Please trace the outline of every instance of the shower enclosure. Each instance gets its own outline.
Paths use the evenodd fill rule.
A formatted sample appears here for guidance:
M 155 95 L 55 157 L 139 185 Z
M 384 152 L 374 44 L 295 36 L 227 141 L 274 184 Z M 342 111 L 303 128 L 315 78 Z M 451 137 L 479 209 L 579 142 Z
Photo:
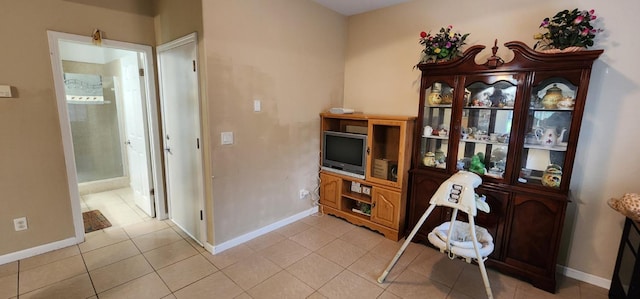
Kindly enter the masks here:
M 123 143 L 121 134 L 119 116 L 114 83 L 114 76 L 110 74 L 108 69 L 100 65 L 90 65 L 83 63 L 64 62 L 63 66 L 65 70 L 64 78 L 71 129 L 72 133 L 77 174 L 79 183 L 84 183 L 124 177 L 126 176 L 124 154 L 122 148 Z M 74 72 L 83 71 L 83 67 L 95 74 L 83 74 Z
M 73 145 L 75 162 L 80 194 L 92 193 L 122 188 L 130 186 L 140 193 L 144 192 L 148 195 L 148 188 L 142 188 L 144 177 L 148 177 L 148 142 L 144 132 L 148 128 L 144 125 L 146 116 L 144 108 L 142 74 L 139 67 L 142 56 L 139 52 L 60 41 L 60 52 L 65 94 Z

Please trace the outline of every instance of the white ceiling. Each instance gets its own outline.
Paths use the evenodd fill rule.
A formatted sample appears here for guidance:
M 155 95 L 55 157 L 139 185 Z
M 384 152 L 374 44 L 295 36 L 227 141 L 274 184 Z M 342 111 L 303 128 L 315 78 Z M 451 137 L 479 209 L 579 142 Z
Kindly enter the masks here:
M 409 1 L 410 0 L 313 0 L 322 5 L 346 16 L 353 15 L 393 5 Z

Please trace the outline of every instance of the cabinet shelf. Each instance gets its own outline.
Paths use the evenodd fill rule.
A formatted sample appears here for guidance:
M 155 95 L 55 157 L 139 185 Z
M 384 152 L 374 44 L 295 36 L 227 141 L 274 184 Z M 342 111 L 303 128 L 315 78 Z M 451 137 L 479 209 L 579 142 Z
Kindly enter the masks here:
M 496 107 L 490 106 L 492 107 L 484 106 L 467 106 L 462 109 L 479 110 L 512 110 L 515 108 L 513 107 Z
M 361 194 L 354 192 L 343 192 L 342 195 L 343 197 L 354 200 L 360 202 L 371 204 L 371 197 Z
M 369 214 L 367 214 L 355 208 L 352 208 L 350 212 L 351 212 L 351 214 L 357 217 L 359 217 L 363 219 L 369 220 L 371 215 Z
M 540 108 L 529 108 L 530 111 L 534 111 L 553 112 L 572 112 L 575 110 L 572 108 L 556 108 L 552 109 Z
M 449 136 L 435 136 L 437 135 L 425 136 L 424 135 L 421 137 L 426 138 L 433 139 L 448 140 L 449 138 Z
M 461 139 L 460 142 L 469 143 L 476 143 L 487 144 L 503 146 L 508 146 L 508 143 L 504 142 L 504 143 L 502 142 L 486 140 L 468 139 Z
M 524 144 L 523 146 L 524 148 L 533 149 L 547 150 L 551 151 L 566 152 L 567 150 L 567 146 L 554 146 L 550 147 L 542 145 L 528 144 Z

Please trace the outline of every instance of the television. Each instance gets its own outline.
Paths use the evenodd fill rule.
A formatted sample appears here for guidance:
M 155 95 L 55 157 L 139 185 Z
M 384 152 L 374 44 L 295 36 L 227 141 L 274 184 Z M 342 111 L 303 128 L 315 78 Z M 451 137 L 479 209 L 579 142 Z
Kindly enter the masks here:
M 322 142 L 322 169 L 328 171 L 363 179 L 365 179 L 367 146 L 367 135 L 351 133 L 330 131 L 324 131 Z

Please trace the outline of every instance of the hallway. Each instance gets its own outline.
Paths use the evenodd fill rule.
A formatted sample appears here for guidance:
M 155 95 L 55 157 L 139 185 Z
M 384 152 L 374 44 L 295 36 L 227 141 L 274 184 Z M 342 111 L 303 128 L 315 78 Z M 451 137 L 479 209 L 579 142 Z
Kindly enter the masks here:
M 135 205 L 134 198 L 135 194 L 131 188 L 122 188 L 103 192 L 81 195 L 81 208 L 82 212 L 93 210 L 98 210 L 109 220 L 112 225 L 111 229 L 116 228 L 120 228 L 140 222 L 149 221 L 155 219 L 148 216 L 140 209 Z

